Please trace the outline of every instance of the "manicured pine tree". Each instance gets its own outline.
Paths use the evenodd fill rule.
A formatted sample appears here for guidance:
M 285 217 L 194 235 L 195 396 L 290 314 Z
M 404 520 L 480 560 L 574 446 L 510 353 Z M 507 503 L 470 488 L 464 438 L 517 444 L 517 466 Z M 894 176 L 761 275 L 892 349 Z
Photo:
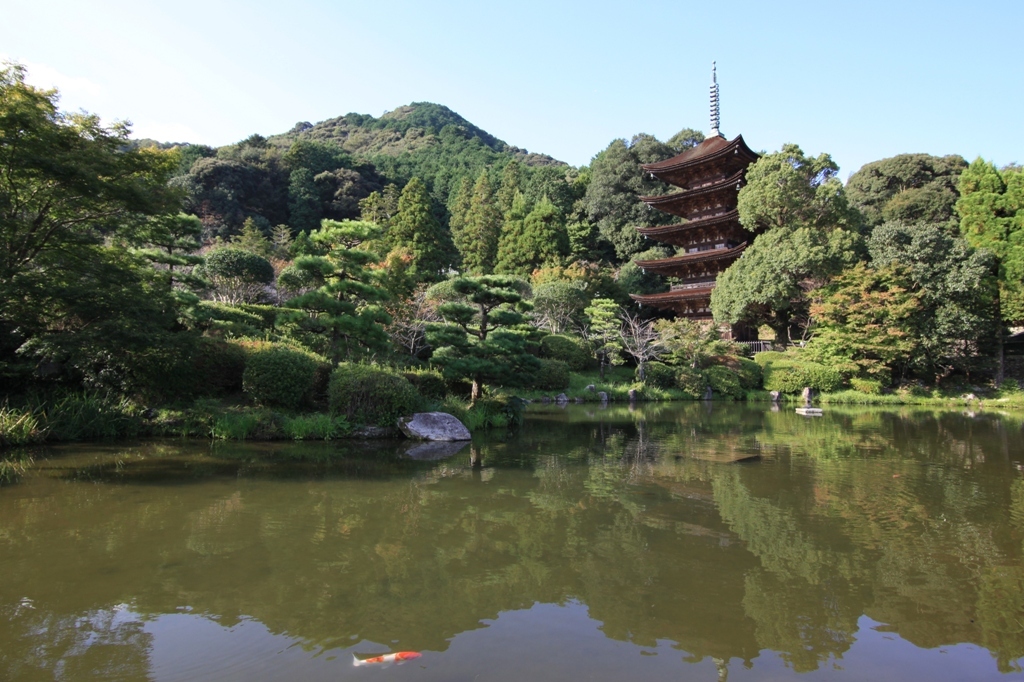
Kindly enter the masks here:
M 475 183 L 461 238 L 463 244 L 460 249 L 464 272 L 476 275 L 492 273 L 497 254 L 498 240 L 502 228 L 503 218 L 497 203 L 485 169 L 480 175 Z
M 459 278 L 438 286 L 449 285 L 452 293 L 463 300 L 443 303 L 436 309 L 446 323 L 428 326 L 427 339 L 435 349 L 431 362 L 441 367 L 446 377 L 453 379 L 464 379 L 472 382 L 471 398 L 474 402 L 481 397 L 483 383 L 523 385 L 528 382 L 540 368 L 540 361 L 528 352 L 526 345 L 527 334 L 513 328 L 524 323 L 530 307 L 522 298 L 522 282 L 516 278 L 492 275 Z
M 595 298 L 590 305 L 584 312 L 588 319 L 587 337 L 599 362 L 601 380 L 604 380 L 606 367 L 610 364 L 621 364 L 621 359 L 617 352 L 619 348 L 619 332 L 621 324 L 618 315 L 619 310 L 613 299 Z
M 201 265 L 204 259 L 196 253 L 202 245 L 202 222 L 196 217 L 181 213 L 174 215 L 165 215 L 153 217 L 144 223 L 139 238 L 146 246 L 137 252 L 151 262 L 162 265 L 165 269 L 156 270 L 157 275 L 164 278 L 169 288 L 173 290 L 179 284 L 191 289 L 201 289 L 205 282 L 192 270 L 197 266 Z
M 388 338 L 383 326 L 392 320 L 379 303 L 390 299 L 387 292 L 379 283 L 379 273 L 367 267 L 378 260 L 377 254 L 360 248 L 364 243 L 380 238 L 380 227 L 368 222 L 324 220 L 320 229 L 309 234 L 309 253 L 300 257 L 278 277 L 280 288 L 293 289 L 311 284 L 317 287 L 286 302 L 278 316 L 278 324 L 300 339 L 308 336 L 316 341 L 307 344 L 324 351 L 334 363 L 387 348 Z
M 426 186 L 419 178 L 413 177 L 403 190 L 399 199 L 397 213 L 393 219 L 386 240 L 390 248 L 406 247 L 412 254 L 412 263 L 408 272 L 416 281 L 436 281 L 449 264 L 450 238 L 431 212 L 431 202 Z

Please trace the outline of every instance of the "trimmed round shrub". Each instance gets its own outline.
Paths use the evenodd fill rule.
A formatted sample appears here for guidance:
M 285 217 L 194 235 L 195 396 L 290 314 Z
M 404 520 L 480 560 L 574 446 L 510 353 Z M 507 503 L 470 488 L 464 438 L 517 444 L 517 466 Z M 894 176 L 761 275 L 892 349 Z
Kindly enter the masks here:
M 842 376 L 837 370 L 814 362 L 788 360 L 773 360 L 763 365 L 763 384 L 765 390 L 794 394 L 801 392 L 805 386 L 824 392 L 835 391 L 842 383 Z
M 666 389 L 676 387 L 676 377 L 677 369 L 660 362 L 655 361 L 651 361 L 644 364 L 645 375 L 643 381 L 647 386 Z M 640 380 L 638 367 L 636 373 L 637 380 Z
M 746 358 L 736 357 L 736 367 L 731 367 L 738 377 L 741 385 L 743 389 L 748 390 L 761 389 L 763 377 L 762 367 L 756 361 Z
M 416 410 L 420 402 L 420 396 L 413 385 L 403 376 L 395 371 L 377 366 L 347 363 L 342 363 L 332 372 L 328 389 L 329 402 L 332 413 L 343 415 L 350 423 L 360 425 L 394 426 L 398 417 L 410 415 Z
M 436 371 L 428 370 L 422 371 L 412 371 L 403 373 L 403 375 L 417 390 L 422 397 L 432 400 L 442 400 L 448 395 L 448 388 L 442 374 Z
M 744 392 L 739 375 L 725 366 L 717 365 L 706 369 L 705 374 L 715 396 L 720 397 L 728 397 L 734 399 L 740 399 L 744 396 Z
M 568 364 L 560 360 L 546 359 L 540 359 L 541 366 L 536 375 L 536 379 L 533 383 L 533 388 L 540 390 L 561 390 L 567 388 L 570 383 L 570 373 Z
M 241 249 L 230 247 L 214 249 L 208 253 L 201 267 L 201 273 L 213 279 L 235 280 L 263 284 L 271 283 L 275 277 L 273 267 L 269 261 L 261 256 Z
M 257 404 L 294 409 L 312 398 L 319 366 L 324 364 L 324 360 L 315 354 L 282 344 L 265 343 L 252 345 L 243 375 L 243 389 Z
M 540 342 L 540 354 L 542 358 L 564 362 L 570 370 L 580 371 L 586 368 L 590 360 L 590 353 L 578 340 L 568 336 L 552 334 L 542 338 Z
M 699 370 L 691 368 L 677 368 L 675 379 L 676 387 L 686 392 L 695 398 L 700 398 L 704 395 L 706 387 L 708 384 L 707 380 L 703 373 Z
M 756 364 L 763 368 L 767 363 L 783 360 L 791 360 L 792 356 L 786 354 L 778 351 L 764 351 L 754 355 L 753 359 Z
M 240 392 L 243 387 L 243 378 L 247 362 L 247 351 L 239 344 L 211 338 L 201 337 L 192 364 L 192 372 L 199 389 L 197 393 L 201 395 L 220 395 Z

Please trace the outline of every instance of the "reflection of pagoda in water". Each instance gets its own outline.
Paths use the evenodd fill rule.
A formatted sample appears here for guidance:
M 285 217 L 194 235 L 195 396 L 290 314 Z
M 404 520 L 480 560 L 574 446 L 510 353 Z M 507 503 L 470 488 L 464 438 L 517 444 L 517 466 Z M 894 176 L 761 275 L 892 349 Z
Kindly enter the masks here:
M 631 295 L 640 304 L 668 310 L 692 319 L 711 319 L 710 296 L 717 277 L 742 254 L 751 235 L 740 226 L 737 208 L 738 191 L 743 186 L 747 167 L 759 157 L 745 143 L 741 135 L 729 142 L 719 131 L 718 84 L 713 66 L 711 92 L 711 135 L 700 144 L 668 160 L 642 166 L 645 173 L 682 190 L 663 195 L 640 197 L 648 206 L 682 218 L 682 222 L 673 225 L 637 228 L 645 237 L 680 248 L 684 252 L 674 257 L 636 262 L 645 271 L 678 278 L 683 282 L 671 286 L 670 291 L 649 295 Z

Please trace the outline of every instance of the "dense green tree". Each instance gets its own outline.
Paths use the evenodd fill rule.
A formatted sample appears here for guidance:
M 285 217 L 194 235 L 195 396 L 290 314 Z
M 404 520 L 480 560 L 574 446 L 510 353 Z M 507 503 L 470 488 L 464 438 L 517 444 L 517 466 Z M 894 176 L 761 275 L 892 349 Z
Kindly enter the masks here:
M 279 276 L 279 287 L 286 289 L 297 289 L 296 282 L 309 290 L 285 303 L 277 321 L 308 347 L 322 353 L 334 362 L 362 357 L 385 349 L 389 343 L 384 327 L 392 320 L 380 304 L 390 298 L 386 290 L 378 284 L 379 273 L 368 267 L 379 259 L 378 254 L 360 248 L 366 243 L 380 238 L 381 229 L 369 222 L 324 220 L 321 228 L 309 234 L 310 253 L 297 258 L 294 263 Z
M 327 171 L 332 171 L 342 168 L 350 168 L 353 164 L 353 160 L 350 154 L 333 142 L 300 138 L 293 142 L 283 157 L 284 163 L 293 170 L 303 168 L 308 170 L 315 176 Z
M 438 305 L 437 312 L 446 323 L 428 326 L 427 339 L 435 349 L 431 362 L 441 367 L 446 377 L 453 379 L 464 379 L 472 382 L 471 399 L 480 399 L 484 383 L 527 385 L 540 366 L 540 361 L 526 350 L 526 333 L 513 328 L 524 324 L 530 305 L 523 299 L 523 281 L 512 277 L 492 275 L 477 277 L 463 277 L 444 283 L 445 290 L 459 299 Z
M 479 175 L 474 186 L 463 229 L 456 245 L 460 252 L 464 271 L 475 275 L 486 274 L 493 271 L 497 254 L 498 240 L 501 233 L 503 217 L 485 170 Z
M 98 117 L 83 113 L 68 114 L 57 109 L 58 92 L 27 85 L 23 67 L 9 64 L 0 69 L 0 372 L 7 379 L 43 362 L 72 379 L 127 387 L 143 365 L 163 350 L 155 345 L 168 339 L 177 325 L 175 303 L 170 295 L 169 278 L 155 276 L 135 247 L 148 247 L 178 256 L 187 232 L 178 226 L 150 224 L 152 216 L 174 216 L 179 198 L 166 185 L 178 162 L 176 153 L 131 146 L 127 125 L 102 126 Z
M 590 302 L 585 283 L 580 280 L 573 281 L 556 280 L 533 286 L 533 316 L 539 326 L 555 334 L 583 326 L 583 312 Z
M 698 145 L 706 139 L 703 132 L 689 128 L 684 128 L 670 138 L 666 143 L 672 150 L 678 154 L 683 152 Z
M 659 343 L 665 349 L 666 362 L 694 369 L 702 369 L 708 366 L 714 358 L 735 352 L 735 344 L 723 338 L 715 325 L 682 318 L 672 320 L 660 320 L 655 323 L 655 328 L 659 335 Z
M 994 272 L 998 285 L 995 300 L 997 319 L 1012 326 L 1024 323 L 1024 172 L 1018 167 L 1007 168 L 1000 172 L 994 165 L 978 158 L 961 174 L 958 187 L 961 195 L 955 207 L 960 217 L 960 230 L 966 240 L 975 248 L 986 249 L 995 256 Z M 996 354 L 998 362 L 997 381 L 1003 379 L 1003 329 L 1001 325 L 996 336 L 997 343 Z
M 635 261 L 660 259 L 675 255 L 671 247 L 659 245 L 638 253 L 618 270 L 617 282 L 623 291 L 632 294 L 648 294 L 666 291 L 669 286 L 665 278 L 657 274 L 645 272 L 637 265 Z
M 313 171 L 307 168 L 298 168 L 290 173 L 288 189 L 289 223 L 295 231 L 307 231 L 315 229 L 319 224 L 323 213 L 318 191 L 315 183 Z
M 676 154 L 672 148 L 649 135 L 637 135 L 630 142 L 620 139 L 614 141 L 591 162 L 591 178 L 583 201 L 588 220 L 597 226 L 602 239 L 613 246 L 616 258 L 626 260 L 644 248 L 643 238 L 634 227 L 656 224 L 670 224 L 675 217 L 648 209 L 637 197 L 662 193 L 667 189 L 662 183 L 648 179 L 641 169 L 641 165 L 667 159 Z
M 811 159 L 797 145 L 787 144 L 779 152 L 764 155 L 749 167 L 745 186 L 739 192 L 738 207 L 741 224 L 749 231 L 763 231 L 737 261 L 719 277 L 711 299 L 715 321 L 727 323 L 767 324 L 773 328 L 780 343 L 789 343 L 792 325 L 807 328 L 810 294 L 848 266 L 856 262 L 863 251 L 859 215 L 848 205 L 842 184 L 836 176 L 839 168 L 826 153 Z
M 431 201 L 424 183 L 417 178 L 413 178 L 402 191 L 398 204 L 398 209 L 387 234 L 387 242 L 390 247 L 404 247 L 412 253 L 412 261 L 408 273 L 418 281 L 436 281 L 450 264 L 452 248 L 449 236 L 431 212 Z
M 955 218 L 954 208 L 959 194 L 957 187 L 959 177 L 968 164 L 958 155 L 939 157 L 926 154 L 903 154 L 867 164 L 851 176 L 846 185 L 846 191 L 850 204 L 862 213 L 867 224 L 872 227 L 894 220 L 935 223 L 945 222 Z
M 859 215 L 850 208 L 842 183 L 838 178 L 838 167 L 828 154 L 823 153 L 816 157 L 808 157 L 796 144 L 787 144 L 778 152 L 764 155 L 748 168 L 745 185 L 739 191 L 738 204 L 741 224 L 748 230 L 754 232 L 776 228 L 794 229 L 803 227 L 829 230 L 841 227 L 851 229 L 859 228 Z
M 3 186 L 0 196 L 0 280 L 4 294 L 52 256 L 57 257 L 82 245 L 94 245 L 137 217 L 163 213 L 177 207 L 174 195 L 166 189 L 166 182 L 177 160 L 173 154 L 146 149 L 135 149 L 127 144 L 129 129 L 123 125 L 104 128 L 98 117 L 82 113 L 68 114 L 58 111 L 56 90 L 41 90 L 25 83 L 24 68 L 9 64 L 0 70 L 0 168 Z
M 764 324 L 773 328 L 779 344 L 789 344 L 793 325 L 805 329 L 809 321 L 810 292 L 815 291 L 857 260 L 862 247 L 860 236 L 842 228 L 829 231 L 808 227 L 793 230 L 784 228 L 772 230 L 758 236 L 738 260 L 719 276 L 711 297 L 712 310 L 716 321 L 730 324 L 745 323 L 758 326 Z
M 836 277 L 826 290 L 822 302 L 813 307 L 817 328 L 809 347 L 811 356 L 845 372 L 878 381 L 883 386 L 889 386 L 894 375 L 902 376 L 908 368 L 918 346 L 914 328 L 915 312 L 923 306 L 920 297 L 912 291 L 904 270 L 895 266 L 871 268 L 861 263 Z
M 945 224 L 906 224 L 896 220 L 876 227 L 868 240 L 871 268 L 859 267 L 842 275 L 824 291 L 823 301 L 811 309 L 817 327 L 808 351 L 829 364 L 853 363 L 857 371 L 886 384 L 893 377 L 904 377 L 908 372 L 938 381 L 955 371 L 971 372 L 995 331 L 993 292 L 988 280 L 992 267 L 992 254 L 971 248 L 964 239 L 951 235 Z
M 568 239 L 562 215 L 554 204 L 543 197 L 523 220 L 521 231 L 511 229 L 503 231 L 498 246 L 495 272 L 503 274 L 529 275 L 535 268 L 561 265 L 568 254 L 569 248 Z

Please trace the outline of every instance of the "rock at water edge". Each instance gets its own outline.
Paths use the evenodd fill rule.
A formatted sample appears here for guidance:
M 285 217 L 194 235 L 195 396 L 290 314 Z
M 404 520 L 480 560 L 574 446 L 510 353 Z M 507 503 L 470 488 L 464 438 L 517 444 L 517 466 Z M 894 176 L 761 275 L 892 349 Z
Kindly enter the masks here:
M 454 416 L 446 413 L 438 412 L 428 412 L 426 413 L 416 413 L 410 418 L 399 418 L 398 427 L 409 438 L 434 441 L 463 441 L 472 439 L 468 429 Z

